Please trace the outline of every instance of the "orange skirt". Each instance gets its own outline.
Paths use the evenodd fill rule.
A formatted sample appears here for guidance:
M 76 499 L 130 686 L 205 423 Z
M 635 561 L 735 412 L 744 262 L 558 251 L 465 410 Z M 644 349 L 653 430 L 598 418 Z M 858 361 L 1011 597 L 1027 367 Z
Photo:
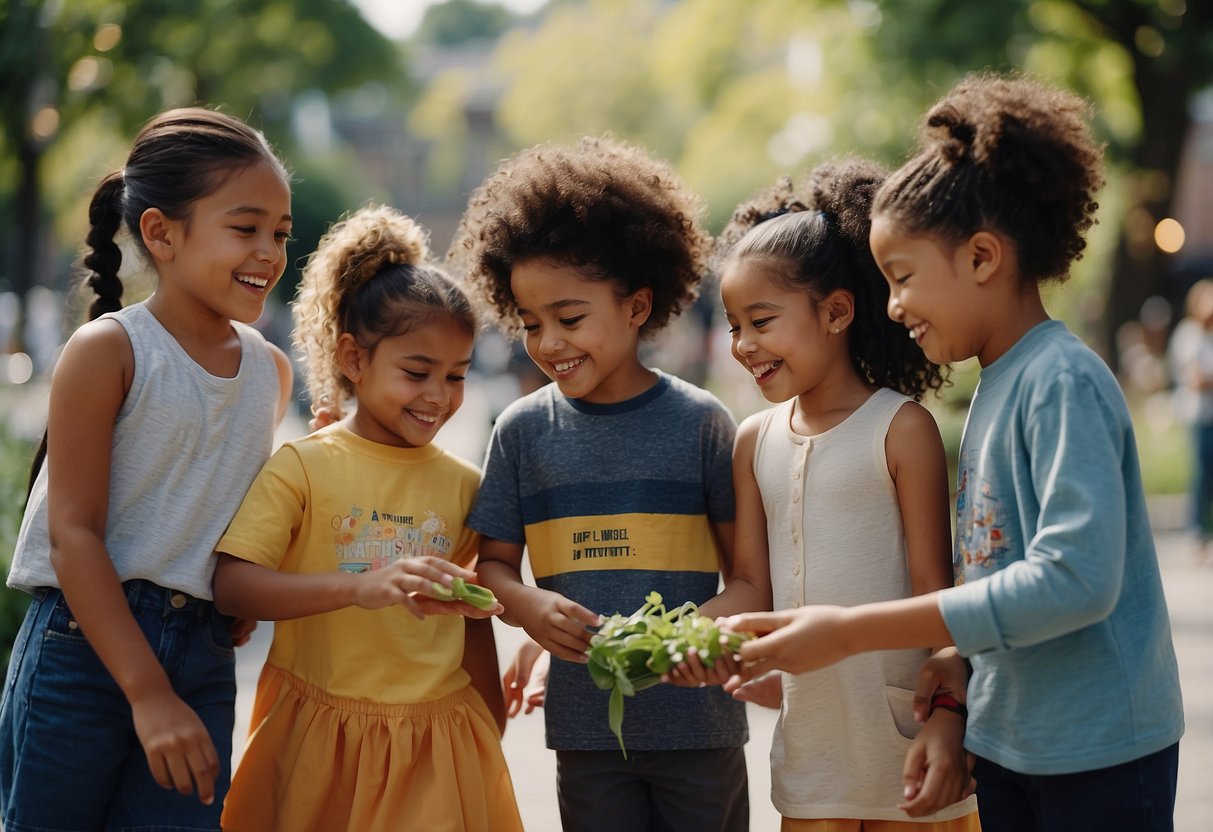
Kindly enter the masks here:
M 230 788 L 222 815 L 222 829 L 231 832 L 266 832 L 416 830 L 431 832 L 521 832 L 522 825 L 495 722 L 480 696 L 471 685 L 439 700 L 417 704 L 389 705 L 333 696 L 267 663 L 259 680 L 253 731 Z

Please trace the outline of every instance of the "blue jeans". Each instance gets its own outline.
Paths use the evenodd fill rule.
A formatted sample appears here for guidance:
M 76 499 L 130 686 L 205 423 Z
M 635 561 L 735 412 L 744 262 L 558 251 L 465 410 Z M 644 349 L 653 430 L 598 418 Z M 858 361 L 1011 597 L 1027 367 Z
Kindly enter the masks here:
M 1178 765 L 1178 747 L 1177 743 L 1161 751 L 1113 767 L 1062 775 L 1026 775 L 1015 772 L 979 757 L 973 772 L 977 782 L 978 809 L 983 832 L 1172 832 Z
M 211 807 L 155 783 L 135 731 L 129 702 L 86 640 L 58 588 L 37 589 L 13 648 L 0 711 L 0 812 L 6 832 L 121 830 L 159 831 L 218 830 L 222 803 L 229 783 L 235 700 L 235 659 L 229 619 L 216 612 L 212 604 L 140 579 L 123 583 L 131 610 L 177 693 L 203 720 L 215 745 L 221 766 Z

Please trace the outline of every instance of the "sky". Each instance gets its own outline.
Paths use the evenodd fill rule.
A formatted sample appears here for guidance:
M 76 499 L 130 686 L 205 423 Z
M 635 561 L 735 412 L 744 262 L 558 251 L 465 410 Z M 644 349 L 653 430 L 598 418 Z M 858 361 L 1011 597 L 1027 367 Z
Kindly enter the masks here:
M 394 39 L 405 38 L 412 34 L 420 23 L 427 7 L 442 0 L 351 0 L 369 22 L 386 35 Z M 546 0 L 496 0 L 497 3 L 519 14 L 529 13 L 542 6 Z

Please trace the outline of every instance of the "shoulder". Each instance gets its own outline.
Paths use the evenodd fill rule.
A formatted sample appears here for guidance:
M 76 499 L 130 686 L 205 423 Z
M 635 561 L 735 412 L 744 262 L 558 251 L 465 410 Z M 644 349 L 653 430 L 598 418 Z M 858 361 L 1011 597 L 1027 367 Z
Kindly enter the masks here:
M 122 324 L 113 317 L 107 316 L 84 324 L 75 331 L 68 340 L 56 364 L 54 375 L 57 377 L 80 373 L 108 376 L 115 372 L 125 376 L 128 382 L 134 366 L 134 352 L 130 336 Z
M 555 383 L 550 383 L 534 391 L 511 402 L 499 415 L 495 423 L 498 428 L 512 428 L 518 424 L 551 419 L 557 404 L 557 389 Z
M 442 448 L 442 454 L 439 458 L 444 476 L 451 476 L 460 480 L 466 484 L 470 483 L 477 487 L 481 477 L 481 469 L 473 463 Z
M 665 394 L 657 400 L 666 406 L 675 409 L 682 415 L 696 415 L 704 420 L 727 424 L 731 430 L 736 428 L 736 423 L 731 413 L 725 404 L 711 392 L 676 376 L 660 372 L 661 376 L 669 386 Z
M 931 439 L 938 439 L 940 435 L 938 424 L 933 414 L 923 405 L 912 400 L 906 400 L 900 404 L 890 424 L 888 436 L 891 441 L 903 441 L 910 442 Z

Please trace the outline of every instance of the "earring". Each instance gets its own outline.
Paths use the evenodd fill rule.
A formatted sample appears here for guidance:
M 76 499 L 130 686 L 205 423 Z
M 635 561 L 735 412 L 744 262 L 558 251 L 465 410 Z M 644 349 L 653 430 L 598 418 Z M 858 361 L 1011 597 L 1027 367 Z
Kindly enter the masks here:
M 835 327 L 830 330 L 832 334 L 839 334 L 840 330 L 839 328 Z

